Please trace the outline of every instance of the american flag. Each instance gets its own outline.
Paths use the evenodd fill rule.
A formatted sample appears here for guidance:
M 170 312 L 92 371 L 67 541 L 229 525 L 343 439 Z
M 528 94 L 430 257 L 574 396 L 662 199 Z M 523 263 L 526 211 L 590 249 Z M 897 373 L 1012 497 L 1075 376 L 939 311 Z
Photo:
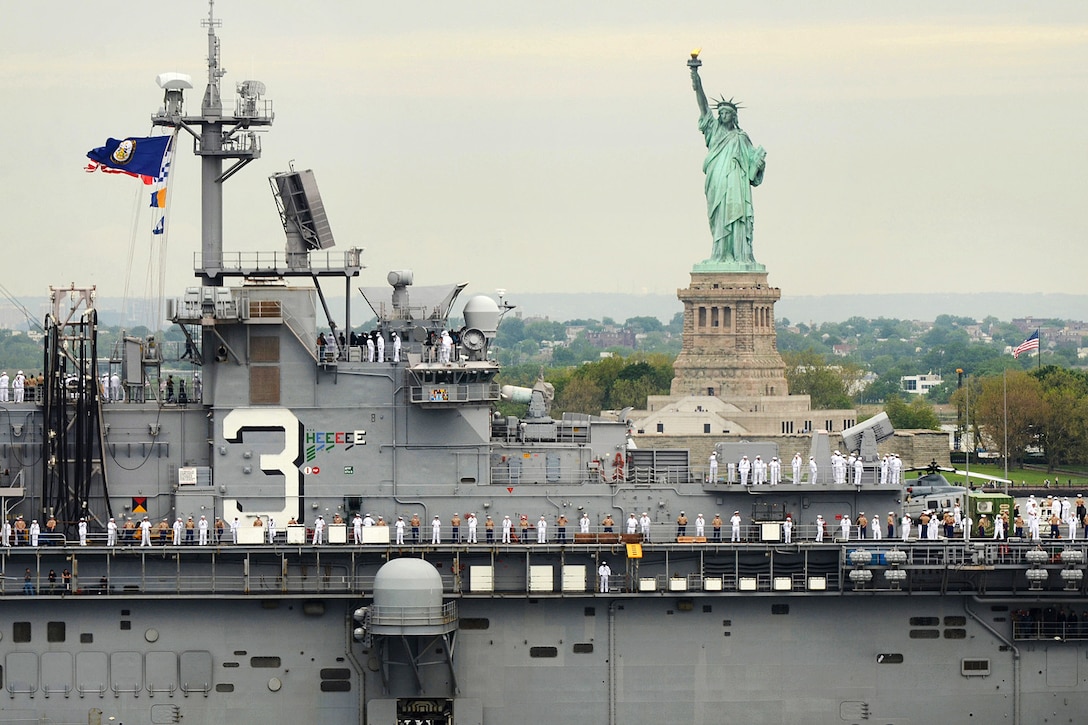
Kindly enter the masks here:
M 1016 359 L 1023 353 L 1033 351 L 1037 351 L 1039 348 L 1039 331 L 1038 329 L 1022 343 L 1013 349 L 1013 354 Z

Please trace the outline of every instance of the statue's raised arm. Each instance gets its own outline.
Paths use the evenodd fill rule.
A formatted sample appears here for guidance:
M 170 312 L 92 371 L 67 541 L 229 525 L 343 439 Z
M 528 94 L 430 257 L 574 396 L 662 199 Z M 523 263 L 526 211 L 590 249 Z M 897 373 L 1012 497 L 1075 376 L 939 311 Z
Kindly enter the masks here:
M 707 153 L 703 163 L 708 214 L 713 241 L 711 256 L 695 267 L 718 271 L 764 271 L 765 267 L 754 260 L 752 245 L 753 218 L 751 187 L 762 183 L 765 164 L 765 152 L 762 147 L 753 147 L 748 135 L 738 126 L 739 104 L 723 97 L 715 102 L 713 114 L 699 75 L 700 62 L 697 50 L 692 52 L 688 64 L 700 113 L 699 128 L 705 138 Z
M 697 53 L 693 53 L 692 60 L 688 62 L 691 70 L 692 87 L 695 93 L 699 109 L 700 117 L 709 113 L 709 106 L 702 84 L 701 78 L 699 75 L 698 69 L 701 64 L 697 57 Z

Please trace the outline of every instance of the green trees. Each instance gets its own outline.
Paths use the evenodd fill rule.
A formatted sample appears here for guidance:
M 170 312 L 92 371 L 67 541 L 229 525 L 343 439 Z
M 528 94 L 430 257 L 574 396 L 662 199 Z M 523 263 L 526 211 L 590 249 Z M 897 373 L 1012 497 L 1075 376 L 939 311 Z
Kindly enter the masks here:
M 633 356 L 626 359 L 615 357 L 581 365 L 576 368 L 561 372 L 553 382 L 556 386 L 556 401 L 552 412 L 557 415 L 565 411 L 597 413 L 601 410 L 621 409 L 625 407 L 645 409 L 647 396 L 668 394 L 673 375 L 672 359 L 659 353 L 646 356 Z
M 984 445 L 992 450 L 1004 451 L 1007 436 L 1007 449 L 1010 461 L 1022 464 L 1028 451 L 1037 450 L 1045 455 L 1050 470 L 1064 465 L 1088 462 L 1088 374 L 1082 371 L 1064 369 L 1049 365 L 1028 372 L 1013 370 L 983 378 L 972 390 L 971 412 Z M 963 396 L 958 392 L 953 397 L 953 402 L 959 402 Z
M 898 395 L 890 395 L 885 402 L 885 412 L 893 426 L 897 429 L 917 429 L 940 430 L 940 421 L 932 405 L 921 396 L 912 395 L 910 401 L 906 402 Z
M 788 351 L 781 354 L 786 365 L 786 376 L 791 394 L 807 394 L 811 397 L 812 409 L 840 409 L 853 407 L 850 391 L 855 388 L 862 375 L 861 367 L 851 363 L 828 364 L 823 356 L 811 349 L 801 351 Z

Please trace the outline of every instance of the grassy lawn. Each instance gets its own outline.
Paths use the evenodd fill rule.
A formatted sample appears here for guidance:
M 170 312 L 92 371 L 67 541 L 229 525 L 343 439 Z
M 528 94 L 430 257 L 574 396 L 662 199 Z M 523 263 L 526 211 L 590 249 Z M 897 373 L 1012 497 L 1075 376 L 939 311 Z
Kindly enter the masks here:
M 1071 475 L 1065 473 L 1055 474 L 1029 469 L 1023 469 L 1009 468 L 1008 477 L 1015 485 L 1042 486 L 1048 479 L 1053 487 L 1065 488 L 1081 486 L 1088 492 L 1088 474 Z M 970 472 L 1005 478 L 1004 468 L 1000 466 L 971 464 Z M 964 485 L 964 477 L 953 473 L 946 473 L 945 477 L 952 483 L 959 485 Z M 982 485 L 982 481 L 974 479 L 976 487 Z M 958 470 L 964 470 L 964 466 L 957 466 Z

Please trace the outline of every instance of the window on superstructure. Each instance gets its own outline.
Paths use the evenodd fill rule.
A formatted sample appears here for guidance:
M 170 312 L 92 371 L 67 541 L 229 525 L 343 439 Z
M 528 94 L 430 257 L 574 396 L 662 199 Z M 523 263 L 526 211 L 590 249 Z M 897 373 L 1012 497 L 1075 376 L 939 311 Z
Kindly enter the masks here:
M 915 627 L 934 627 L 940 624 L 939 618 L 935 617 L 911 617 L 909 621 L 910 626 Z
M 939 630 L 933 629 L 911 629 L 909 635 L 911 639 L 937 639 L 941 636 Z
M 47 622 L 47 641 L 51 643 L 62 643 L 66 641 L 66 622 Z
M 573 652 L 576 653 L 586 654 L 587 653 L 592 653 L 594 649 L 593 643 L 575 643 L 573 646 Z
M 558 656 L 558 651 L 556 647 L 544 646 L 530 647 L 530 657 L 537 658 L 553 658 Z
M 961 661 L 961 674 L 965 676 L 986 676 L 990 675 L 990 661 L 987 659 L 965 659 Z
M 12 638 L 15 643 L 27 643 L 31 642 L 31 635 L 32 631 L 30 622 L 13 622 Z
M 462 630 L 485 630 L 489 629 L 490 623 L 488 618 L 461 618 L 459 621 L 459 628 Z
M 877 664 L 899 664 L 903 663 L 904 659 L 903 655 L 900 653 L 882 653 L 877 655 Z

